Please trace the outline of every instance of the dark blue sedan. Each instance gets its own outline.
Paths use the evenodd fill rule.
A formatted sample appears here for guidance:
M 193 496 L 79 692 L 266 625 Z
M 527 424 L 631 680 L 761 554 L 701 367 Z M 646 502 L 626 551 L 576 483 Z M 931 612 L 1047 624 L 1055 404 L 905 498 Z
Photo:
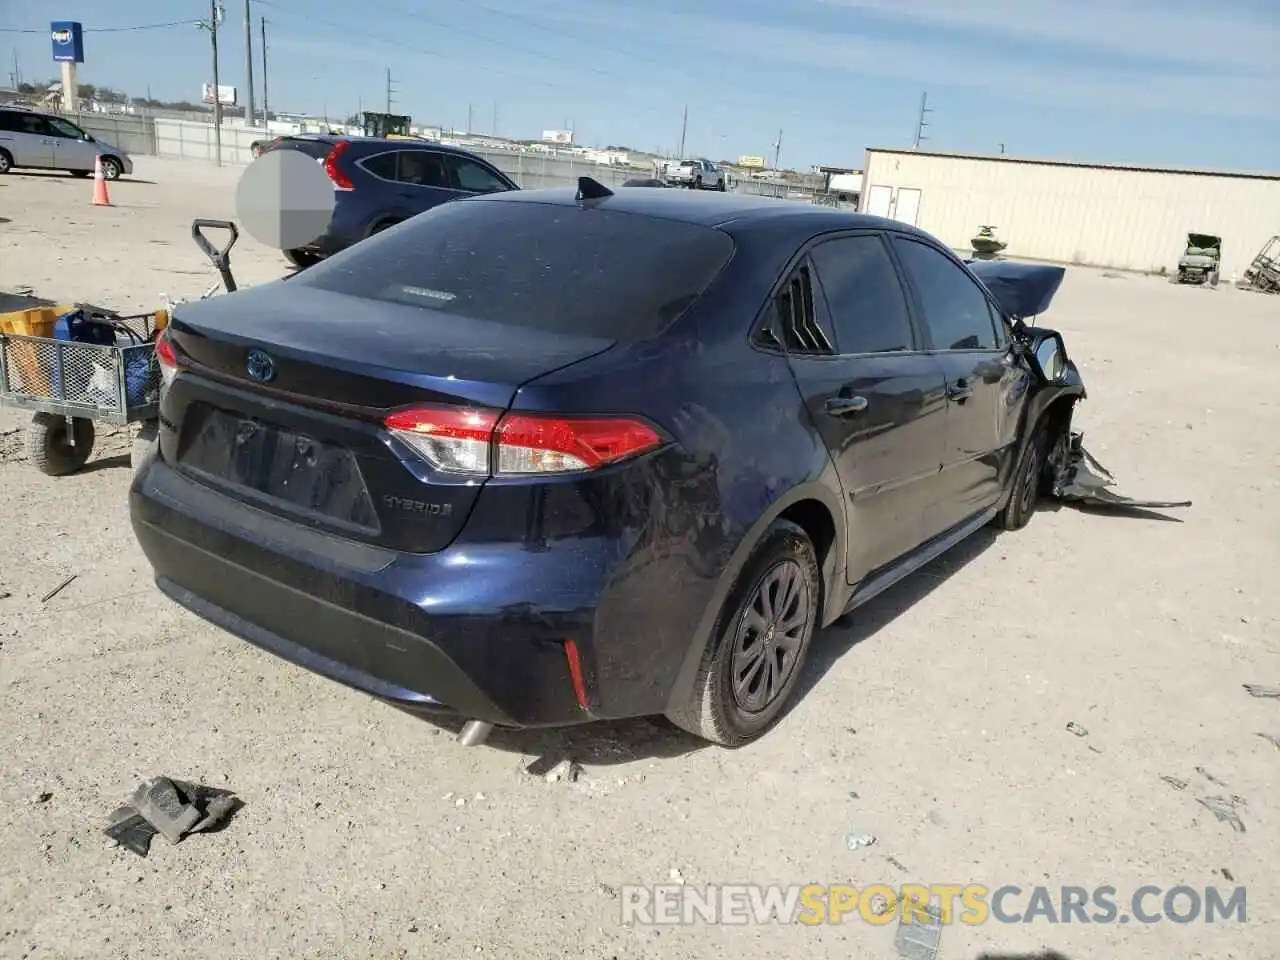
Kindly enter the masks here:
M 265 145 L 257 154 L 283 149 L 298 151 L 320 163 L 334 186 L 335 208 L 327 231 L 304 247 L 282 251 L 294 266 L 306 267 L 363 239 L 447 201 L 479 195 L 520 189 L 514 181 L 486 160 L 461 149 L 412 138 L 369 138 L 332 135 L 306 134 L 278 138 Z
M 1004 299 L 933 237 L 902 223 L 772 199 L 684 191 L 608 189 L 585 178 L 578 189 L 501 192 L 439 206 L 286 280 L 179 307 L 157 349 L 164 381 L 158 455 L 133 480 L 132 524 L 164 593 L 214 624 L 295 663 L 410 710 L 461 717 L 464 742 L 479 742 L 493 726 L 524 727 L 660 714 L 707 740 L 737 746 L 775 723 L 796 685 L 814 633 L 986 525 L 1022 527 L 1068 441 L 1071 413 L 1084 388 L 1056 332 L 1026 325 L 1008 303 L 1048 303 L 1062 269 L 998 264 Z

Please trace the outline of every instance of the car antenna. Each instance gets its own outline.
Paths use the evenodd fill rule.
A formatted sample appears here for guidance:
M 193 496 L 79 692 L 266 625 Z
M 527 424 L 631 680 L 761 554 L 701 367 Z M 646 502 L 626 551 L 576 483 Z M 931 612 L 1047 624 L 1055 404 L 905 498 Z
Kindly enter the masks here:
M 614 195 L 613 191 L 603 184 L 588 176 L 579 176 L 578 181 L 578 189 L 575 199 L 579 201 L 603 199 Z

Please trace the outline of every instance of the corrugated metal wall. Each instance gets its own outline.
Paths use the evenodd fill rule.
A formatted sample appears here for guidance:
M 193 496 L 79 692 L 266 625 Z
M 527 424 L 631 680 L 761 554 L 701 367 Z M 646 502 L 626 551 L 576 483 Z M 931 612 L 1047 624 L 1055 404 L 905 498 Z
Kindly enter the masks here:
M 1188 232 L 1202 232 L 1223 237 L 1223 279 L 1242 272 L 1268 238 L 1280 233 L 1280 178 L 1248 179 L 1219 175 L 1068 166 L 1004 160 L 869 150 L 866 156 L 863 211 L 890 198 L 889 215 L 896 214 L 900 191 L 904 191 L 904 211 L 910 206 L 911 190 L 920 190 L 915 224 L 957 249 L 966 249 L 980 225 L 996 225 L 998 237 L 1008 244 L 1004 255 L 1133 270 L 1174 272 Z

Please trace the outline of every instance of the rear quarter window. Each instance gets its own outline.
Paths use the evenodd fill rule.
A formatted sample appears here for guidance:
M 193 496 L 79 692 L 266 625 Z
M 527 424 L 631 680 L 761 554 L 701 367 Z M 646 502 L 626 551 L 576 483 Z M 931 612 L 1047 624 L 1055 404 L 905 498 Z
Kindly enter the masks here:
M 519 327 L 629 341 L 648 339 L 669 326 L 696 301 L 730 260 L 735 248 L 728 234 L 704 226 L 594 208 L 552 204 L 474 199 L 446 203 L 408 221 L 397 230 L 377 235 L 301 273 L 293 282 L 362 298 L 404 304 Z

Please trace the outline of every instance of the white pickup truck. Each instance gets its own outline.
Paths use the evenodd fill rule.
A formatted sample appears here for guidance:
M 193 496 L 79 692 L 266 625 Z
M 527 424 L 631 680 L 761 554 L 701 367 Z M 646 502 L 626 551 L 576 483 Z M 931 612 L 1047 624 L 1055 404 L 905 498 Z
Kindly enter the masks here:
M 698 159 L 684 161 L 667 166 L 667 181 L 673 185 L 696 189 L 718 190 L 723 193 L 727 188 L 725 173 L 709 160 Z

